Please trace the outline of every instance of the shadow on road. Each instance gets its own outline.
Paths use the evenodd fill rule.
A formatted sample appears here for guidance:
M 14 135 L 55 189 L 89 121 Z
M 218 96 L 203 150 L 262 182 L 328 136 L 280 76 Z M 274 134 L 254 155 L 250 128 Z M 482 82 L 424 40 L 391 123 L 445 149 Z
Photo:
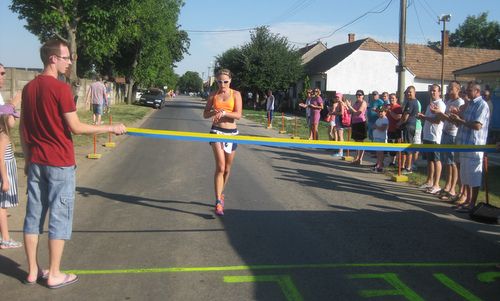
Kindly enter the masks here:
M 209 204 L 200 202 L 189 201 L 167 200 L 162 200 L 147 198 L 139 196 L 119 194 L 107 192 L 91 188 L 83 187 L 77 187 L 76 190 L 79 195 L 84 198 L 94 196 L 98 196 L 110 200 L 122 202 L 127 204 L 136 205 L 171 211 L 176 212 L 197 216 L 206 219 L 214 219 L 214 216 L 211 214 L 204 214 L 197 212 L 184 210 L 175 208 L 171 206 L 165 206 L 168 204 L 175 204 L 186 205 L 188 204 L 205 207 L 211 207 Z
M 269 275 L 279 275 L 279 277 L 289 277 L 305 300 L 332 300 L 330 296 L 336 296 L 334 300 L 363 300 L 359 297 L 355 281 L 348 281 L 348 275 L 357 273 L 374 274 L 397 273 L 426 300 L 440 300 L 453 296 L 453 292 L 443 292 L 443 286 L 432 277 L 433 273 L 443 273 L 482 296 L 495 296 L 498 290 L 494 284 L 479 283 L 476 276 L 480 273 L 494 270 L 494 262 L 500 262 L 499 246 L 472 233 L 466 233 L 452 223 L 447 223 L 430 213 L 414 210 L 396 210 L 384 211 L 380 207 L 358 210 L 337 207 L 331 211 L 284 211 L 226 210 L 226 214 L 222 219 L 230 243 L 241 259 L 245 262 L 255 279 Z M 269 284 L 253 281 L 255 300 L 273 300 L 269 295 L 270 289 Z M 468 269 L 463 267 L 467 264 L 472 265 Z M 474 263 L 488 263 L 483 265 Z
M 7 257 L 0 255 L 0 274 L 19 280 L 21 283 L 27 276 L 27 272 L 21 269 L 20 268 L 20 264 Z M 22 248 L 17 250 L 22 252 Z

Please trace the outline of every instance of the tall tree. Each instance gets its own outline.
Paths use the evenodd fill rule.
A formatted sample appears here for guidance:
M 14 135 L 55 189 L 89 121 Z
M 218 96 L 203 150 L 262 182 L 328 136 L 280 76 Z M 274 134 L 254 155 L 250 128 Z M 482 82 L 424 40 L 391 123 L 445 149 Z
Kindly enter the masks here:
M 78 81 L 77 71 L 81 75 L 95 68 L 110 74 L 117 72 L 127 75 L 133 86 L 136 79 L 143 82 L 147 86 L 175 85 L 176 77 L 173 70 L 174 63 L 181 60 L 189 44 L 186 32 L 179 30 L 176 24 L 183 1 L 179 0 L 57 0 L 13 0 L 10 9 L 19 14 L 19 18 L 27 20 L 26 28 L 38 37 L 42 42 L 55 36 L 68 42 L 73 61 L 73 65 L 69 79 L 73 85 Z M 84 65 L 80 67 L 77 60 L 81 55 Z
M 284 90 L 288 88 L 290 84 L 300 78 L 303 72 L 301 61 L 300 54 L 290 46 L 286 37 L 282 37 L 277 34 L 272 34 L 267 27 L 260 27 L 251 32 L 251 41 L 238 49 L 231 49 L 216 58 L 218 67 L 226 67 L 226 64 L 232 65 L 235 70 L 230 70 L 234 73 L 233 82 L 235 76 L 240 89 L 261 92 L 268 89 L 277 90 Z
M 456 29 L 454 33 L 450 34 L 449 41 L 449 45 L 455 47 L 475 48 L 494 49 L 500 49 L 500 24 L 496 21 L 487 21 L 488 13 L 484 12 L 476 16 L 468 16 L 464 22 Z M 442 43 L 439 41 L 429 41 L 428 46 L 440 48 Z
M 500 49 L 500 24 L 496 21 L 487 21 L 488 13 L 484 12 L 476 16 L 468 16 L 464 22 L 457 28 L 455 32 L 450 35 L 450 41 L 449 39 L 450 46 L 473 48 Z
M 242 79 L 245 71 L 243 67 L 244 57 L 241 48 L 231 48 L 220 55 L 216 57 L 216 62 L 217 68 L 225 68 L 230 70 L 233 75 L 232 82 L 232 86 L 236 87 L 239 89 L 243 89 L 248 88 L 242 86 L 241 78 Z
M 186 92 L 201 92 L 203 87 L 203 81 L 197 72 L 189 71 L 188 70 L 185 74 L 180 77 L 178 83 L 178 87 L 179 91 Z
M 130 2 L 124 29 L 119 40 L 120 47 L 117 55 L 110 57 L 108 63 L 113 65 L 119 73 L 126 76 L 130 84 L 128 103 L 132 101 L 133 90 L 138 82 L 145 87 L 155 86 L 174 86 L 177 79 L 173 70 L 175 63 L 181 61 L 189 46 L 189 40 L 186 32 L 179 29 L 177 25 L 178 15 L 183 4 L 182 0 L 134 0 Z
M 111 0 L 66 0 L 62 1 L 46 0 L 13 0 L 10 6 L 11 11 L 18 13 L 20 19 L 25 19 L 27 23 L 26 28 L 43 42 L 52 37 L 56 37 L 68 43 L 73 62 L 69 77 L 71 83 L 75 84 L 78 80 L 77 72 L 78 64 L 78 54 L 79 44 L 86 44 L 85 48 L 89 53 L 98 57 L 104 53 L 107 53 L 116 48 L 117 40 L 115 35 L 115 30 L 121 23 L 121 16 L 123 4 L 128 1 L 122 0 L 115 1 Z

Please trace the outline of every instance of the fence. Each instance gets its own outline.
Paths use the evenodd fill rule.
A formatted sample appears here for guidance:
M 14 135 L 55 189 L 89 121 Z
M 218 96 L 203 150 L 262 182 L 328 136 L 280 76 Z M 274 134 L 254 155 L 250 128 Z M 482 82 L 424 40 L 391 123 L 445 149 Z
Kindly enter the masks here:
M 4 99 L 7 101 L 13 97 L 17 92 L 22 90 L 25 85 L 39 74 L 41 73 L 41 69 L 26 69 L 5 67 L 6 75 L 3 88 L 0 91 Z M 93 81 L 89 79 L 80 79 L 80 82 L 78 86 L 74 87 L 73 92 L 75 94 L 75 98 L 77 109 L 87 109 L 90 107 L 85 102 L 85 95 L 88 88 Z M 110 81 L 111 89 L 111 96 L 109 101 L 111 105 L 125 102 L 126 98 L 127 84 L 117 84 Z

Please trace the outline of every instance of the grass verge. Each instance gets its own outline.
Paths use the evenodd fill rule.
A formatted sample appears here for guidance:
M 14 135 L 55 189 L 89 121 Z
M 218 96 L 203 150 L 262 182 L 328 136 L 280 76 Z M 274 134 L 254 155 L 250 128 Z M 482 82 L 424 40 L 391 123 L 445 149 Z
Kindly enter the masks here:
M 112 123 L 122 123 L 128 126 L 130 126 L 137 121 L 143 118 L 146 114 L 152 110 L 151 108 L 134 105 L 120 104 L 111 106 Z M 14 143 L 16 160 L 23 159 L 22 147 L 21 149 L 20 143 L 18 123 L 11 133 L 11 141 Z M 90 148 L 93 142 L 93 136 L 83 135 L 73 135 L 74 147 L 87 146 Z M 92 123 L 92 112 L 87 110 L 79 110 L 77 113 L 81 122 Z M 97 143 L 101 144 L 108 141 L 108 135 L 104 134 L 102 135 L 98 135 Z M 105 123 L 109 123 L 109 114 L 104 114 L 101 120 Z

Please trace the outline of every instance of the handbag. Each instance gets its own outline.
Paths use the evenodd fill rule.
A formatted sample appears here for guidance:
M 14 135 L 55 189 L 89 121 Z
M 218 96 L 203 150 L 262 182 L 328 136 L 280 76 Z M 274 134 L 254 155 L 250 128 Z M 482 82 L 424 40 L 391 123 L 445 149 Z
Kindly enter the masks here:
M 473 220 L 484 223 L 489 223 L 493 224 L 498 223 L 498 221 L 500 217 L 500 208 L 491 205 L 486 203 L 480 202 L 471 210 L 470 214 L 470 218 Z
M 344 107 L 342 109 L 342 125 L 345 127 L 350 127 L 351 125 L 351 115 L 348 109 Z

